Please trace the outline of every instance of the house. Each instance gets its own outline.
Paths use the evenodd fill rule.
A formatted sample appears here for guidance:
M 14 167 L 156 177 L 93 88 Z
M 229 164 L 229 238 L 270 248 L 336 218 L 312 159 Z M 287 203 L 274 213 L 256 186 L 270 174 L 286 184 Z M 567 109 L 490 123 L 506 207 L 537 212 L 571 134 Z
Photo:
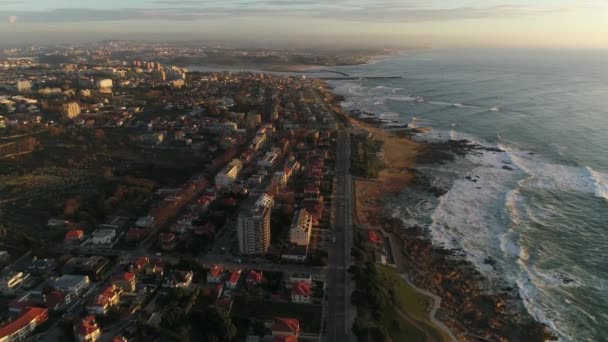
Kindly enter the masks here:
M 48 273 L 54 271 L 56 267 L 56 263 L 54 259 L 40 258 L 33 256 L 30 261 L 27 265 L 27 271 L 33 274 L 43 274 Z
M 12 320 L 9 321 L 0 326 L 0 341 L 4 342 L 13 341 L 22 341 L 26 339 L 26 337 L 34 331 L 36 327 L 47 321 L 48 317 L 48 309 L 37 307 L 30 307 L 25 310 L 19 315 Z
M 174 233 L 162 233 L 159 235 L 160 245 L 161 243 L 161 248 L 166 251 L 170 251 L 174 249 L 176 245 L 177 241 L 176 236 Z
M 149 258 L 145 256 L 141 256 L 136 259 L 132 266 L 132 270 L 136 272 L 140 272 L 144 271 L 147 265 L 150 264 L 150 260 Z
M 91 242 L 96 245 L 106 245 L 111 244 L 116 237 L 116 230 L 114 229 L 102 229 L 95 231 L 91 239 Z
M 105 257 L 99 256 L 92 256 L 88 257 L 82 256 L 72 258 L 64 264 L 63 269 L 63 274 L 69 274 L 86 275 L 93 280 L 100 279 L 105 271 L 109 264 L 109 259 Z
M 233 185 L 237 178 L 243 167 L 242 162 L 238 159 L 234 159 L 224 167 L 215 177 L 215 183 L 217 187 L 222 188 L 228 188 Z
M 84 235 L 84 234 L 83 230 L 70 230 L 65 234 L 65 238 L 66 242 L 79 242 L 83 239 Z
M 71 275 L 67 274 L 55 279 L 54 284 L 54 288 L 58 290 L 73 294 L 74 296 L 78 296 L 84 292 L 88 288 L 90 284 L 89 277 L 85 275 Z
M 311 285 L 308 283 L 303 281 L 292 284 L 291 301 L 295 303 L 308 304 L 311 302 Z
M 368 240 L 373 244 L 378 244 L 382 243 L 382 238 L 377 234 L 375 230 L 368 230 Z
M 133 292 L 136 290 L 137 284 L 137 280 L 135 274 L 131 272 L 123 272 L 118 274 L 114 277 L 113 281 L 117 286 L 121 287 L 124 292 Z
M 139 242 L 145 238 L 148 234 L 148 230 L 141 228 L 133 227 L 128 230 L 126 236 L 127 241 L 132 242 Z
M 138 227 L 143 228 L 148 228 L 152 226 L 154 222 L 155 218 L 152 216 L 143 216 L 145 217 L 141 217 L 136 221 L 135 225 Z
M 174 288 L 189 288 L 192 283 L 193 276 L 193 272 L 189 270 L 187 271 L 181 270 L 177 270 L 170 273 L 165 279 L 163 283 L 163 287 Z
M 294 318 L 284 317 L 275 317 L 272 324 L 271 329 L 273 337 L 286 336 L 291 336 L 298 337 L 300 332 L 300 325 L 299 320 Z
M 236 288 L 237 285 L 241 275 L 241 271 L 240 269 L 232 272 L 231 273 L 228 281 L 226 281 L 226 285 L 229 289 L 233 289 Z
M 259 285 L 263 280 L 263 275 L 262 271 L 258 271 L 252 270 L 248 273 L 246 280 L 247 284 L 252 285 Z
M 222 277 L 224 270 L 224 268 L 218 265 L 212 265 L 207 276 L 207 283 L 219 283 L 222 281 Z
M 7 295 L 13 295 L 18 287 L 26 280 L 30 277 L 30 273 L 16 272 L 10 272 L 0 277 L 0 293 Z
M 105 315 L 110 309 L 118 304 L 123 291 L 121 288 L 113 284 L 112 285 L 106 286 L 103 290 L 91 303 L 86 306 L 87 311 L 91 314 L 101 315 Z
M 290 262 L 296 262 L 301 263 L 306 261 L 307 256 L 308 246 L 296 245 L 290 245 L 283 251 L 281 255 L 281 259 Z
M 294 283 L 301 282 L 305 282 L 309 284 L 310 286 L 312 283 L 312 278 L 311 274 L 307 273 L 292 273 L 290 276 L 289 282 L 293 284 Z
M 308 246 L 310 241 L 312 230 L 313 221 L 312 216 L 308 213 L 306 209 L 300 209 L 294 213 L 294 216 L 290 227 L 289 238 L 290 243 L 301 246 Z
M 71 293 L 54 290 L 49 290 L 45 295 L 46 307 L 50 310 L 54 312 L 60 311 L 65 309 L 75 298 Z
M 91 315 L 80 320 L 74 324 L 74 334 L 78 342 L 93 342 L 98 340 L 101 335 L 101 331 L 95 320 L 95 316 Z

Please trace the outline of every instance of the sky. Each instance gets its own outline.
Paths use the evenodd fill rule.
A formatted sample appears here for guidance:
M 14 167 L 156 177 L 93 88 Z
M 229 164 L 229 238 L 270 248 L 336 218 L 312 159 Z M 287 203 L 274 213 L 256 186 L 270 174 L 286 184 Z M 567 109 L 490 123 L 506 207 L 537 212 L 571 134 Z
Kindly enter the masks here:
M 0 0 L 0 35 L 0 44 L 82 41 L 104 39 L 210 40 L 239 42 L 255 45 L 289 44 L 296 46 L 332 45 L 355 46 L 490 47 L 546 47 L 598 49 L 608 49 L 608 0 L 257 0 Z

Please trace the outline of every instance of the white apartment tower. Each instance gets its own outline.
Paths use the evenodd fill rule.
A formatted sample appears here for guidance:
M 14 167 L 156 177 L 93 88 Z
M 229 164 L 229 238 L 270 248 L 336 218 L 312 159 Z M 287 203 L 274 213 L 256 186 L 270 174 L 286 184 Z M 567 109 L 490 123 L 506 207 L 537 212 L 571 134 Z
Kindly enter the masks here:
M 237 231 L 240 253 L 247 255 L 262 255 L 267 253 L 270 245 L 270 219 L 273 203 L 274 205 L 273 197 L 263 193 L 255 202 L 250 202 L 245 205 L 243 210 L 239 213 L 237 221 Z

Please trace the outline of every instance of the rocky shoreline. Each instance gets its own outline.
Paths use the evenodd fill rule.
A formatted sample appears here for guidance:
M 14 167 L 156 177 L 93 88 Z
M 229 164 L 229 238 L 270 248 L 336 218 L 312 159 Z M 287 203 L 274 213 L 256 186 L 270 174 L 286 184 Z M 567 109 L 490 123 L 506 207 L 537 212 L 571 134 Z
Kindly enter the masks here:
M 403 244 L 402 250 L 393 253 L 402 253 L 403 265 L 397 265 L 407 271 L 412 282 L 417 286 L 433 293 L 442 298 L 441 306 L 436 317 L 446 324 L 457 338 L 462 341 L 486 340 L 491 341 L 537 341 L 556 340 L 555 336 L 547 326 L 535 320 L 527 311 L 516 287 L 505 284 L 498 288 L 495 284 L 490 286 L 489 281 L 466 257 L 463 250 L 450 250 L 433 245 L 428 229 L 420 227 L 406 227 L 401 219 L 393 218 L 389 213 L 380 213 L 379 224 L 384 231 L 397 237 Z M 416 157 L 416 164 L 444 163 L 467 154 L 491 150 L 498 153 L 502 151 L 477 145 L 465 140 L 436 143 L 425 143 Z M 438 197 L 444 195 L 448 190 L 434 187 L 425 175 L 414 168 L 407 171 L 414 175 L 408 186 L 415 186 Z M 385 128 L 385 121 L 367 117 L 364 121 L 379 128 Z M 417 133 L 416 131 L 404 130 L 399 134 L 406 137 Z M 487 258 L 486 264 L 493 266 L 494 260 Z

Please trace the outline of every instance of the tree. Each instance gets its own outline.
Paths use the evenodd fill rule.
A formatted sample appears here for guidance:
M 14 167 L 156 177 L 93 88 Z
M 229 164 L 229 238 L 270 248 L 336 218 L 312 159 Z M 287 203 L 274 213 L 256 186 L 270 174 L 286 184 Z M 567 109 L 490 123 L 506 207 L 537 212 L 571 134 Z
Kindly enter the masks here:
M 194 325 L 198 330 L 205 335 L 204 341 L 231 341 L 236 335 L 237 331 L 236 327 L 233 323 L 231 318 L 226 310 L 214 305 L 208 307 L 201 313 Z

